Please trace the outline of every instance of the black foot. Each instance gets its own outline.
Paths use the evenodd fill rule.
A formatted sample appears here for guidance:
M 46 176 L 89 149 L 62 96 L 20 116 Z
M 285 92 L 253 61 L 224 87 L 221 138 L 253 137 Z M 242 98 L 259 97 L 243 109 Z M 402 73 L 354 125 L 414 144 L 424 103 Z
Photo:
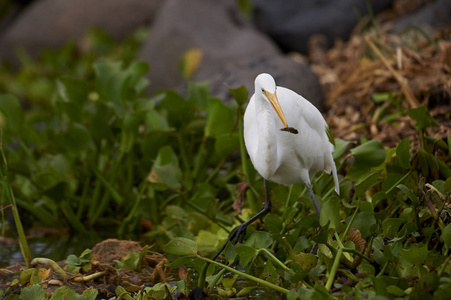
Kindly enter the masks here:
M 244 224 L 239 225 L 230 235 L 228 239 L 224 245 L 223 245 L 219 251 L 214 257 L 212 260 L 216 260 L 216 259 L 223 251 L 226 247 L 229 242 L 231 242 L 234 247 L 238 242 L 241 243 L 244 241 L 244 238 L 246 234 L 247 226 L 249 224 L 242 223 Z
M 316 255 L 318 249 L 318 245 L 319 244 L 315 243 L 312 248 L 310 252 L 312 254 Z

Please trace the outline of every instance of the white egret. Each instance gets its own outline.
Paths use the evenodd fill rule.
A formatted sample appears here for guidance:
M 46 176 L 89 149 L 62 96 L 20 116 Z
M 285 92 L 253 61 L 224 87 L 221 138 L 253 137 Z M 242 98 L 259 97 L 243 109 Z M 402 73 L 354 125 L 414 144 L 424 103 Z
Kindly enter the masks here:
M 277 86 L 272 76 L 263 72 L 255 78 L 255 91 L 249 102 L 244 115 L 244 138 L 247 151 L 255 168 L 264 179 L 266 199 L 264 208 L 249 220 L 240 225 L 231 235 L 216 257 L 220 254 L 230 240 L 234 246 L 238 241 L 242 242 L 248 225 L 268 213 L 271 209 L 271 202 L 268 187 L 268 180 L 280 184 L 289 185 L 299 182 L 305 183 L 307 189 L 318 218 L 320 217 L 320 210 L 311 186 L 310 179 L 315 173 L 323 170 L 334 175 L 335 190 L 339 195 L 339 186 L 336 168 L 332 155 L 334 147 L 330 142 L 326 131 L 328 126 L 318 109 L 302 96 L 289 89 Z

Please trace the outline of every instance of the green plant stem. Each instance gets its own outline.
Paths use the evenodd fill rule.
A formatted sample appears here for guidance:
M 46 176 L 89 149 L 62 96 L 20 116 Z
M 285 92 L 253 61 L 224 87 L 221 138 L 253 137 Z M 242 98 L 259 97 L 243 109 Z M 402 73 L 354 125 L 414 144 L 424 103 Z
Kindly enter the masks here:
M 240 108 L 238 115 L 238 123 L 239 141 L 241 157 L 241 162 L 243 171 L 246 176 L 246 179 L 252 189 L 252 185 L 250 183 L 251 179 L 250 178 L 250 174 L 248 162 L 246 156 L 247 151 L 246 150 L 244 141 L 243 114 L 242 115 L 241 110 Z M 253 213 L 257 213 L 258 212 L 258 208 L 256 202 L 256 201 L 251 191 L 251 190 L 250 190 L 246 192 L 246 195 L 249 205 L 250 208 Z
M 344 247 L 343 250 L 343 252 L 348 252 L 356 255 L 359 256 L 364 259 L 371 263 L 375 262 L 374 261 L 374 260 L 361 253 L 355 249 L 349 248 Z
M 142 198 L 143 194 L 146 190 L 149 184 L 149 183 L 146 178 L 142 184 L 141 187 L 139 194 L 134 203 L 132 208 L 127 216 L 125 217 L 120 226 L 118 232 L 119 237 L 123 237 L 124 235 L 126 226 L 132 221 L 135 216 L 136 212 L 137 211 Z
M 3 164 L 2 168 L 0 168 L 0 175 L 2 180 L 3 190 L 6 190 L 7 197 L 6 197 L 9 201 L 9 203 L 12 207 L 12 212 L 17 231 L 19 238 L 19 243 L 22 255 L 26 266 L 30 267 L 32 259 L 31 255 L 26 238 L 18 211 L 17 206 L 12 188 L 9 183 L 8 168 L 7 161 L 3 149 L 2 136 L 2 132 L 0 128 L 0 150 L 2 158 Z
M 339 265 L 341 256 L 343 253 L 343 249 L 344 249 L 341 241 L 339 237 L 335 232 L 334 234 L 336 238 L 339 245 L 339 248 L 335 257 L 334 262 L 331 269 L 328 279 L 325 286 L 326 290 L 329 291 L 333 284 Z
M 264 248 L 262 248 L 257 251 L 262 252 L 269 256 L 272 260 L 282 268 L 287 271 L 293 271 L 290 269 L 285 265 L 271 253 L 268 249 Z
M 197 254 L 197 257 L 203 260 L 216 265 L 233 273 L 255 282 L 269 288 L 282 293 L 284 294 L 288 294 L 289 290 L 276 285 L 264 280 L 245 273 L 236 270 L 230 267 L 209 259 L 201 256 Z

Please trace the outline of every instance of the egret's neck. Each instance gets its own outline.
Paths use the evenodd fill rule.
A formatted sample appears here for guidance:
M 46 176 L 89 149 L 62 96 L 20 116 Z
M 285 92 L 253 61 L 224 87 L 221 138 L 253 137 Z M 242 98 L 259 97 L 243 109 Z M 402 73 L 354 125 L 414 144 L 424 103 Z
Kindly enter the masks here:
M 257 159 L 261 162 L 257 164 L 261 168 L 257 170 L 264 178 L 269 179 L 276 171 L 278 166 L 277 151 L 277 135 L 273 110 L 269 102 L 265 99 L 257 97 L 255 102 L 257 114 L 257 122 L 259 130 L 258 137 L 258 150 Z

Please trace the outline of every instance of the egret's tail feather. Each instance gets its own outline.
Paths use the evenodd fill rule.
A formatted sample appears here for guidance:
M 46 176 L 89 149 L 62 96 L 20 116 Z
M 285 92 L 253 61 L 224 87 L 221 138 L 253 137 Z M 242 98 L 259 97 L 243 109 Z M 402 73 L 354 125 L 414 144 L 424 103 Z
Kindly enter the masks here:
M 338 180 L 337 172 L 335 164 L 333 164 L 332 171 L 333 176 L 335 185 L 335 190 L 338 195 L 340 195 L 339 181 Z

